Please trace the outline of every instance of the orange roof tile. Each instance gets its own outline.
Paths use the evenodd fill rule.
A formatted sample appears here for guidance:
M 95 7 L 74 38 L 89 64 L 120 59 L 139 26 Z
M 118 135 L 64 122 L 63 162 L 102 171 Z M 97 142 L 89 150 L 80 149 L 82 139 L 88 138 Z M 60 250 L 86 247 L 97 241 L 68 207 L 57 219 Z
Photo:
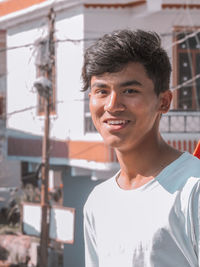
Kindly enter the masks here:
M 177 9 L 182 9 L 180 8 L 187 9 L 198 9 L 200 8 L 200 4 L 176 4 L 170 3 L 172 4 L 162 4 L 162 9 L 174 9 L 172 8 Z
M 111 3 L 113 4 L 107 3 L 97 3 L 93 4 L 91 3 L 85 4 L 83 5 L 87 8 L 121 8 L 134 7 L 142 5 L 146 3 L 146 0 L 137 0 L 139 1 L 134 1 L 126 3 Z
M 38 4 L 42 2 L 44 2 L 47 0 L 7 0 L 5 1 L 0 3 L 0 16 L 2 16 L 18 11 L 29 7 L 33 5 Z

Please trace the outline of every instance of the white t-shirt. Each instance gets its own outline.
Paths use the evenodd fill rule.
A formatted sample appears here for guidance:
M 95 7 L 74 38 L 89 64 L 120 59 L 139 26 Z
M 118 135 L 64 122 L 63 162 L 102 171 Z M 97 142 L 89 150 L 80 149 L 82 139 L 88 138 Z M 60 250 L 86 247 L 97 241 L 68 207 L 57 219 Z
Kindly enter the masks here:
M 124 190 L 119 187 L 116 180 L 118 174 L 106 181 L 96 186 L 89 196 L 84 208 L 84 221 L 85 255 L 86 267 L 190 267 L 195 267 L 200 266 L 200 207 L 199 203 L 200 183 L 200 160 L 185 151 L 180 157 L 165 168 L 157 177 L 146 184 L 134 190 Z

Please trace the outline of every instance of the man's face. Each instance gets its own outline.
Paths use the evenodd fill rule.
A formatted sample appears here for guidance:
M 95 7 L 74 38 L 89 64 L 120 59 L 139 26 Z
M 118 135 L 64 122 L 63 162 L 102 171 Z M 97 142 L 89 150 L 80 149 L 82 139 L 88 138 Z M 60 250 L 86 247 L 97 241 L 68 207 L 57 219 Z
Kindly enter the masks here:
M 141 144 L 146 139 L 153 140 L 158 135 L 158 126 L 162 107 L 166 99 L 163 101 L 164 92 L 158 96 L 157 96 L 154 90 L 154 85 L 151 79 L 149 79 L 142 64 L 138 63 L 132 62 L 126 65 L 121 71 L 114 73 L 105 73 L 99 76 L 92 76 L 91 80 L 90 105 L 90 109 L 94 125 L 103 138 L 106 144 L 114 148 L 121 150 L 133 149 L 135 147 Z

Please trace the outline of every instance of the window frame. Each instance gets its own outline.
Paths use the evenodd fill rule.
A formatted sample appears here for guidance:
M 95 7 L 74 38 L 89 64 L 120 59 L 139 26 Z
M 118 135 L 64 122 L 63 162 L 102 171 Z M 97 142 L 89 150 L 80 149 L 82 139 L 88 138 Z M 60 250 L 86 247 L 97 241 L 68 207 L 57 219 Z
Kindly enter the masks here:
M 195 81 L 191 84 L 192 90 L 191 94 L 192 96 L 191 108 L 186 109 L 182 108 L 180 108 L 180 89 L 175 89 L 173 92 L 173 108 L 174 110 L 183 111 L 198 111 L 200 103 L 198 104 L 197 104 L 195 99 L 197 98 L 197 102 L 198 100 L 199 102 L 196 88 Z M 173 52 L 172 50 L 173 56 L 173 77 L 172 75 L 173 83 L 173 88 L 175 88 L 181 84 L 179 81 L 180 81 L 180 74 L 179 70 L 180 58 L 181 53 L 186 53 L 188 49 L 182 49 L 180 48 L 178 42 L 177 44 L 173 46 Z M 195 31 L 199 31 L 200 27 L 189 27 L 175 26 L 173 32 L 173 43 L 176 43 L 178 40 L 178 34 L 183 33 L 187 33 L 185 32 L 191 33 Z M 191 77 L 197 76 L 196 71 L 196 58 L 199 53 L 200 55 L 200 50 L 199 48 L 195 49 L 189 48 L 192 59 Z

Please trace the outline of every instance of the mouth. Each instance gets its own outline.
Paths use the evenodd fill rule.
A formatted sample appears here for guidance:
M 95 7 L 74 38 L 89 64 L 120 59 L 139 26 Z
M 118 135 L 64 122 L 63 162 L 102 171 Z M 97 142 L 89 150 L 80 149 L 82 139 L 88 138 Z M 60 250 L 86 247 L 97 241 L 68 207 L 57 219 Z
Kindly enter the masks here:
M 118 119 L 108 119 L 103 122 L 106 123 L 107 127 L 111 130 L 120 130 L 126 127 L 130 122 L 130 120 Z
M 126 120 L 108 120 L 105 122 L 109 125 L 124 125 L 128 123 L 130 121 Z

